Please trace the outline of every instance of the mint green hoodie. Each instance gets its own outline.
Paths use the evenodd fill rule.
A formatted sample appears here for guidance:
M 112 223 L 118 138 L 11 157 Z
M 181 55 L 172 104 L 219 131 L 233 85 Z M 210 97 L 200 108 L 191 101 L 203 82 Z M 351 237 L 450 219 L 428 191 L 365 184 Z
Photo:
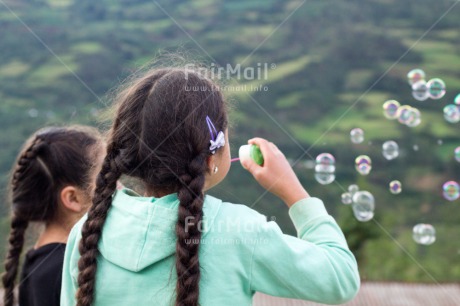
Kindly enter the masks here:
M 360 280 L 356 261 L 349 249 L 342 233 L 335 221 L 327 212 L 321 200 L 314 198 L 300 200 L 289 209 L 289 214 L 297 230 L 298 238 L 283 234 L 277 224 L 247 206 L 223 202 L 206 194 L 203 208 L 202 237 L 199 253 L 201 274 L 199 303 L 203 306 L 236 305 L 252 305 L 252 297 L 256 291 L 276 296 L 302 299 L 331 304 L 343 303 L 355 297 L 360 285 Z M 175 193 L 159 198 L 139 196 L 127 188 L 116 192 L 104 226 L 99 246 L 94 305 L 117 306 L 174 305 L 175 298 L 174 293 L 176 283 L 175 260 L 175 250 L 176 244 L 175 227 L 179 202 Z M 62 283 L 61 306 L 76 305 L 74 297 L 77 287 L 79 253 L 78 248 L 84 218 L 75 225 L 70 234 L 65 254 Z

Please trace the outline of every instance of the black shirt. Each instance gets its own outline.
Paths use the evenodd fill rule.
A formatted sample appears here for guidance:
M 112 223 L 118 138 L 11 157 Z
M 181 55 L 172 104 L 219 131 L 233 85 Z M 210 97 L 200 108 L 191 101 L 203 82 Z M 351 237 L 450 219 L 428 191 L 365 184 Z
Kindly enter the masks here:
M 65 249 L 66 244 L 60 243 L 50 243 L 37 249 L 33 249 L 27 252 L 21 275 L 19 289 L 19 306 L 59 306 L 60 302 L 60 296 L 62 277 L 62 271 Z

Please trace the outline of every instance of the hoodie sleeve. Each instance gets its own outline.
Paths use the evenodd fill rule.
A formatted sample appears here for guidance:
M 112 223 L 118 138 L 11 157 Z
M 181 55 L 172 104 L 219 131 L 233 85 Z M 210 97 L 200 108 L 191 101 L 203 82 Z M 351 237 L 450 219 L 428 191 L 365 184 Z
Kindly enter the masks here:
M 314 301 L 319 303 L 336 304 L 345 303 L 353 298 L 359 290 L 360 282 L 357 264 L 354 256 L 349 249 L 343 234 L 336 222 L 327 212 L 322 201 L 316 198 L 308 198 L 296 202 L 289 210 L 289 214 L 297 231 L 298 238 L 283 234 L 281 230 L 275 222 L 263 222 L 258 231 L 258 236 L 254 248 L 251 264 L 251 271 L 250 290 L 257 291 L 276 296 Z
M 66 247 L 64 258 L 63 269 L 62 274 L 61 297 L 61 306 L 76 306 L 76 301 L 75 296 L 78 286 L 77 280 L 78 266 L 78 261 L 80 256 L 78 249 L 78 245 L 81 238 L 81 227 L 83 221 L 87 218 L 83 218 L 74 226 L 69 235 Z

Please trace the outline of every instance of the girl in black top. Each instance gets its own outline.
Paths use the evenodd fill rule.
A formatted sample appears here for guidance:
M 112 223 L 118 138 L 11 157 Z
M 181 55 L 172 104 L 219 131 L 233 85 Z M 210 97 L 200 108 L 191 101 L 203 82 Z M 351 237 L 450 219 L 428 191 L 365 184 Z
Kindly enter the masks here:
M 62 277 L 62 268 L 66 244 L 57 242 L 44 245 L 36 249 L 32 249 L 27 252 L 21 274 L 19 288 L 19 305 L 59 305 Z
M 5 262 L 5 272 L 2 277 L 4 289 L 4 306 L 11 306 L 15 304 L 14 294 L 15 280 L 18 273 L 19 260 L 24 243 L 24 234 L 30 222 L 41 223 L 45 226 L 34 247 L 26 254 L 19 285 L 19 306 L 59 306 L 62 268 L 66 240 L 71 228 L 84 214 L 90 205 L 94 186 L 94 178 L 102 161 L 104 148 L 102 138 L 96 129 L 79 126 L 71 127 L 53 127 L 39 130 L 26 142 L 15 163 L 9 185 L 12 208 L 10 236 L 8 240 L 9 246 Z

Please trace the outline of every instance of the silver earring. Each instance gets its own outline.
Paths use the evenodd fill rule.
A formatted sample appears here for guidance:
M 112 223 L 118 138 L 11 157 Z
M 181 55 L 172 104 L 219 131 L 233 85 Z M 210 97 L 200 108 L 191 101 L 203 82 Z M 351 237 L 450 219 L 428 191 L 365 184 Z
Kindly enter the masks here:
M 216 165 L 213 171 L 215 173 L 219 172 L 218 171 L 218 167 Z

